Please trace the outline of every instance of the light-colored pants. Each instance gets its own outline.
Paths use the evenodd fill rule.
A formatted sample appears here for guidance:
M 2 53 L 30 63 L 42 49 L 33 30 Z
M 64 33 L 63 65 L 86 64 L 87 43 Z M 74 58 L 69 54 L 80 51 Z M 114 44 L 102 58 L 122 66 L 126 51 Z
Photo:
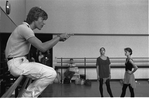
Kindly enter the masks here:
M 31 83 L 27 88 L 25 92 L 24 92 L 22 97 L 38 97 L 41 93 L 48 85 L 53 83 L 54 79 L 55 79 L 57 74 L 55 70 L 51 67 L 46 66 L 46 65 L 34 62 L 30 62 L 24 57 L 17 57 L 19 58 L 14 58 L 10 60 L 7 62 L 8 66 L 8 68 L 11 74 L 14 76 L 24 75 L 33 79 L 35 81 Z

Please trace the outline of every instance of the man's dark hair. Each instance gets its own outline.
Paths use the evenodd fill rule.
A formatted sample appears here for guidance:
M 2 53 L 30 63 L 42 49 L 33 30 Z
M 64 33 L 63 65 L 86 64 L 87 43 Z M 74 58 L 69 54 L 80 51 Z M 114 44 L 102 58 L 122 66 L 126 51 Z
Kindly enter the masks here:
M 48 19 L 48 15 L 45 11 L 38 7 L 35 7 L 31 8 L 29 12 L 25 21 L 26 22 L 29 24 L 30 24 L 34 21 L 38 20 L 39 17 L 42 17 L 44 19 L 42 20 L 47 20 Z

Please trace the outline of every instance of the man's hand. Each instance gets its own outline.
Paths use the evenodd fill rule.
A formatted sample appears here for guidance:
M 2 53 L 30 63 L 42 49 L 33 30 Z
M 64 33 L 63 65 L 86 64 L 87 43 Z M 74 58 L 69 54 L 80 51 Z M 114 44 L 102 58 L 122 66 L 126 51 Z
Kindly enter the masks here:
M 68 39 L 71 35 L 74 35 L 72 34 L 64 33 L 60 35 L 59 34 L 60 40 L 60 41 L 64 41 Z
M 127 73 L 131 75 L 132 73 L 132 71 L 128 70 L 127 69 Z

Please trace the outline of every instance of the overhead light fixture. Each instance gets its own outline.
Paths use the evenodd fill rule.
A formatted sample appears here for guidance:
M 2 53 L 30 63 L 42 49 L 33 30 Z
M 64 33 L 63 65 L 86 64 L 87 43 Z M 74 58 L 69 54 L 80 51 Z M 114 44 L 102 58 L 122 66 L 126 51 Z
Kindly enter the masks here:
M 8 0 L 6 2 L 5 10 L 6 8 L 6 14 L 9 15 L 11 10 L 11 6 Z

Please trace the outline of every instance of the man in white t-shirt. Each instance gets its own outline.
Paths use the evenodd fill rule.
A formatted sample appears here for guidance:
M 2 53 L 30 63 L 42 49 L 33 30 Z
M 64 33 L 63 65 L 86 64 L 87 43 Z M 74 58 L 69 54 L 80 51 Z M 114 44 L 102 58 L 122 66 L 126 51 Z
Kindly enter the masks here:
M 47 20 L 48 16 L 46 12 L 40 8 L 38 7 L 33 7 L 29 12 L 27 16 L 26 21 L 22 24 L 16 27 L 16 28 L 11 34 L 7 42 L 6 48 L 5 51 L 5 55 L 8 61 L 9 62 L 7 62 L 10 73 L 15 76 L 24 75 L 33 79 L 34 79 L 34 82 L 29 85 L 24 93 L 22 97 L 38 97 L 45 88 L 50 84 L 52 84 L 57 74 L 53 68 L 40 63 L 34 62 L 29 62 L 27 58 L 25 56 L 29 53 L 31 44 L 33 46 L 42 52 L 45 52 L 50 49 L 54 46 L 60 41 L 65 41 L 68 37 L 69 39 L 70 35 L 65 33 L 60 35 L 56 37 L 51 40 L 45 42 L 41 42 L 35 35 L 33 31 L 34 29 L 38 29 L 41 30 L 41 28 L 45 25 L 44 21 Z

